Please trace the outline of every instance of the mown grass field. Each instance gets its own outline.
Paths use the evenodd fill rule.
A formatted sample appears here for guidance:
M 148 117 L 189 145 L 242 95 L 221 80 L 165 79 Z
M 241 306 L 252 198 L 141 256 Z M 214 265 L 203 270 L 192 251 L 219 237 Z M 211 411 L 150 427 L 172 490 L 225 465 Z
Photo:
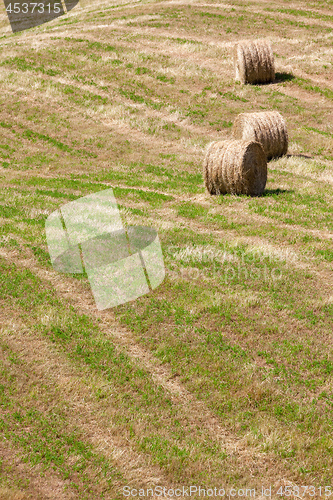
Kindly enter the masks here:
M 299 486 L 298 498 L 328 498 L 319 487 L 332 486 L 333 469 L 333 273 L 333 190 L 333 1 L 243 0 L 204 3 L 197 0 L 144 1 L 87 2 L 67 15 L 39 27 L 12 35 L 2 6 L 0 21 L 0 303 L 0 499 L 122 499 L 125 484 L 135 488 L 185 486 L 255 488 L 260 499 L 261 486 L 272 487 L 272 498 L 288 498 L 277 493 L 280 486 Z M 71 200 L 113 187 L 124 222 L 157 228 L 165 258 L 166 278 L 159 288 L 135 301 L 98 313 L 86 277 L 58 274 L 51 266 L 44 230 L 47 215 Z M 262 197 L 231 196 L 211 197 L 205 192 L 201 167 L 207 143 L 229 137 L 237 113 L 277 109 L 286 118 L 290 139 L 289 156 L 269 162 L 266 192 Z M 234 81 L 232 50 L 236 40 L 270 37 L 276 60 L 277 80 L 271 85 L 242 86 Z

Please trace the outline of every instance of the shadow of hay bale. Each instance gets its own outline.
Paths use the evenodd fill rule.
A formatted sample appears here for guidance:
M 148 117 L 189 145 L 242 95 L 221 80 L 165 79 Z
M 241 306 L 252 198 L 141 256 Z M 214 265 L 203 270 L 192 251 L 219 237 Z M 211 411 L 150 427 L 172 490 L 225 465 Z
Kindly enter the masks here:
M 267 197 L 279 195 L 286 193 L 292 193 L 296 192 L 293 190 L 283 189 L 277 188 L 275 189 L 265 189 L 261 196 L 262 197 Z
M 277 72 L 275 75 L 275 82 L 273 83 L 280 83 L 288 81 L 291 81 L 295 79 L 295 77 L 293 74 L 285 72 Z

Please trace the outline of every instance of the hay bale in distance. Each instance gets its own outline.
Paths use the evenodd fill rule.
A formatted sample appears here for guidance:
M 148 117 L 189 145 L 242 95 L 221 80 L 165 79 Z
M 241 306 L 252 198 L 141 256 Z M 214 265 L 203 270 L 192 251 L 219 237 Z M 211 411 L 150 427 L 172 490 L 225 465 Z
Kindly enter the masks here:
M 234 50 L 235 79 L 244 84 L 269 83 L 275 81 L 275 65 L 273 52 L 269 41 L 263 40 L 259 40 L 255 41 L 244 41 L 236 43 Z
M 228 194 L 243 194 L 253 196 L 258 196 L 262 194 L 265 188 L 267 177 L 267 162 L 265 153 L 262 147 L 259 143 L 251 141 L 231 140 L 213 142 L 209 146 L 203 164 L 203 173 L 206 187 L 209 193 L 213 195 Z
M 236 119 L 233 126 L 232 133 L 233 137 L 238 140 L 251 141 L 259 142 L 262 146 L 266 154 L 268 160 L 282 156 L 286 154 L 288 149 L 288 133 L 285 121 L 279 112 L 275 111 L 269 112 L 241 113 Z

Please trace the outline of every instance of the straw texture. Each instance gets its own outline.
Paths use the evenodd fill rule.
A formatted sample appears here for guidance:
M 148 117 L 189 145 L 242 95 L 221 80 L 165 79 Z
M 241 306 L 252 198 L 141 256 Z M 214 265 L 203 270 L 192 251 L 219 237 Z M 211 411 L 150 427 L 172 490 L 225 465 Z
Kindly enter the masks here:
M 252 141 L 228 140 L 211 143 L 208 148 L 203 164 L 203 174 L 206 187 L 209 193 L 213 195 L 228 194 L 243 194 L 253 196 L 258 196 L 262 194 L 265 188 L 267 177 L 267 163 L 266 156 L 260 144 Z
M 263 40 L 258 40 L 256 41 L 242 41 L 235 45 L 234 52 L 235 79 L 243 84 L 268 83 L 275 81 L 275 70 L 274 57 L 270 42 Z
M 262 146 L 266 154 L 267 160 L 285 155 L 288 149 L 288 133 L 285 121 L 279 112 L 275 111 L 270 112 L 242 113 L 235 120 L 232 131 L 233 137 L 238 140 L 251 141 L 259 142 Z

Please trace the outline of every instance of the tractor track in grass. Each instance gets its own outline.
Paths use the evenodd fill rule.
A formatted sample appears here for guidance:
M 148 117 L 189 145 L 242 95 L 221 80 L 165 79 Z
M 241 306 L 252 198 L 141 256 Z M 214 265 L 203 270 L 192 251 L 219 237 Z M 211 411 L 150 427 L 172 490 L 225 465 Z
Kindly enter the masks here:
M 332 290 L 333 280 L 331 265 L 328 261 L 328 254 L 315 258 L 316 250 L 320 248 L 327 250 L 332 242 L 333 234 L 328 230 L 327 213 L 331 200 L 329 189 L 333 178 L 328 168 L 324 171 L 320 162 L 332 168 L 333 162 L 329 162 L 329 137 L 332 99 L 329 91 L 333 89 L 332 84 L 324 78 L 330 70 L 325 67 L 325 72 L 321 69 L 323 64 L 330 64 L 330 52 L 328 46 L 332 34 L 327 34 L 327 17 L 322 20 L 281 12 L 277 9 L 311 9 L 305 2 L 278 2 L 274 5 L 268 0 L 220 4 L 187 0 L 174 0 L 156 3 L 124 2 L 121 6 L 121 0 L 116 7 L 117 1 L 98 3 L 71 12 L 68 16 L 68 27 L 61 19 L 43 27 L 7 37 L 2 29 L 0 44 L 4 58 L 11 56 L 22 57 L 21 47 L 25 44 L 33 52 L 44 48 L 50 51 L 39 52 L 41 63 L 46 61 L 45 68 L 60 69 L 62 64 L 55 46 L 59 43 L 69 49 L 68 57 L 79 62 L 78 67 L 62 73 L 60 78 L 40 74 L 29 70 L 24 72 L 0 69 L 4 93 L 2 117 L 11 114 L 10 122 L 18 133 L 14 135 L 3 129 L 7 138 L 6 145 L 11 146 L 10 142 L 13 137 L 20 142 L 23 129 L 17 121 L 21 119 L 25 128 L 32 129 L 36 136 L 49 132 L 51 137 L 49 144 L 41 140 L 22 139 L 22 153 L 15 151 L 15 159 L 20 158 L 12 170 L 8 159 L 0 169 L 4 187 L 12 188 L 3 194 L 4 202 L 18 209 L 18 213 L 23 213 L 22 202 L 29 218 L 33 219 L 34 215 L 29 210 L 30 197 L 22 194 L 21 205 L 19 198 L 19 189 L 35 189 L 41 186 L 24 186 L 25 179 L 35 175 L 46 179 L 69 180 L 69 175 L 85 178 L 87 183 L 105 185 L 105 190 L 109 187 L 140 191 L 173 197 L 172 201 L 148 205 L 149 197 L 123 194 L 118 203 L 125 205 L 124 216 L 130 220 L 132 214 L 126 212 L 126 207 L 148 208 L 147 224 L 162 230 L 175 228 L 190 229 L 181 240 L 180 246 L 191 245 L 191 236 L 186 236 L 193 234 L 193 243 L 199 241 L 199 234 L 204 241 L 208 235 L 212 236 L 212 244 L 217 248 L 219 241 L 243 244 L 265 252 L 288 257 L 283 265 L 287 279 L 300 279 L 299 290 L 304 287 L 304 298 L 301 292 L 299 298 L 300 310 L 310 312 L 318 306 L 318 317 L 322 306 L 316 298 L 316 291 L 321 301 L 326 299 L 331 304 L 333 300 Z M 79 280 L 58 274 L 44 264 L 45 243 L 40 231 L 42 226 L 34 226 L 31 221 L 21 221 L 18 215 L 9 223 L 18 225 L 11 230 L 10 225 L 4 229 L 4 240 L 0 239 L 1 244 L 10 237 L 21 245 L 20 254 L 0 248 L 0 254 L 20 267 L 30 270 L 42 280 L 42 287 L 53 286 L 58 296 L 67 300 L 79 312 L 97 321 L 103 338 L 112 339 L 116 347 L 128 354 L 134 365 L 141 367 L 151 376 L 157 386 L 162 386 L 172 401 L 192 423 L 184 430 L 191 436 L 191 431 L 199 425 L 207 439 L 211 438 L 225 446 L 226 450 L 234 460 L 226 461 L 225 465 L 227 473 L 233 473 L 236 461 L 249 470 L 247 478 L 249 485 L 262 478 L 274 484 L 278 477 L 281 483 L 289 484 L 286 478 L 296 477 L 298 464 L 290 457 L 286 459 L 269 453 L 262 453 L 256 442 L 247 443 L 245 439 L 238 437 L 237 432 L 229 431 L 223 424 L 222 418 L 216 418 L 210 404 L 215 395 L 213 389 L 211 398 L 203 401 L 197 400 L 191 385 L 177 373 L 172 372 L 171 363 L 161 364 L 155 352 L 146 346 L 146 342 L 123 326 L 112 311 L 97 312 L 86 280 Z M 206 193 L 192 194 L 198 191 L 198 185 L 191 191 L 193 179 L 185 176 L 185 172 L 193 174 L 200 173 L 205 141 L 222 139 L 231 131 L 224 126 L 218 132 L 207 123 L 207 118 L 201 121 L 191 114 L 189 118 L 182 119 L 189 108 L 189 113 L 198 105 L 203 112 L 203 106 L 219 106 L 223 98 L 225 106 L 216 113 L 209 110 L 208 116 L 221 117 L 231 122 L 236 112 L 248 111 L 258 106 L 265 110 L 270 105 L 286 113 L 292 136 L 296 142 L 294 151 L 312 151 L 316 157 L 314 162 L 283 161 L 272 168 L 272 180 L 269 184 L 268 196 L 280 191 L 292 189 L 310 196 L 313 201 L 312 220 L 305 220 L 311 206 L 304 204 L 300 197 L 286 196 L 288 218 L 281 212 L 281 200 L 265 199 L 249 205 L 247 200 L 227 199 L 219 204 Z M 73 372 L 63 354 L 50 349 L 51 342 L 34 335 L 27 343 L 27 350 L 24 349 L 27 338 L 23 329 L 18 328 L 17 335 L 11 335 L 10 341 L 13 347 L 21 356 L 38 368 L 40 378 L 47 380 L 48 386 L 57 385 L 60 380 L 55 370 L 59 361 L 62 381 L 69 381 L 69 389 L 62 388 L 64 398 L 71 403 L 80 419 L 82 412 L 83 428 L 91 442 L 103 453 L 118 460 L 119 467 L 125 470 L 127 479 L 134 482 L 137 477 L 145 484 L 157 482 L 170 486 L 174 476 L 151 466 L 149 454 L 138 455 L 134 450 L 134 441 L 125 442 L 112 436 L 112 441 L 102 442 L 107 433 L 106 425 L 101 432 L 93 417 L 100 411 L 103 403 L 89 399 L 87 379 L 80 386 L 79 373 Z M 264 292 L 260 305 L 251 305 L 245 310 L 243 299 L 258 296 L 255 284 L 251 283 L 248 290 L 235 295 L 235 300 L 240 299 L 233 321 L 239 321 L 240 325 L 228 326 L 223 334 L 231 344 L 247 348 L 249 353 L 253 354 L 254 362 L 259 368 L 269 369 L 265 359 L 257 357 L 257 346 L 265 347 L 265 334 L 269 335 L 267 341 L 274 355 L 274 330 L 270 331 L 271 324 L 282 335 L 275 340 L 293 340 L 297 343 L 313 339 L 314 344 L 314 359 L 319 362 L 324 354 L 330 353 L 332 342 L 329 317 L 322 321 L 317 328 L 304 320 L 294 316 L 289 307 L 294 298 L 282 302 L 286 309 L 274 311 L 274 296 Z M 294 74 L 298 79 L 282 82 L 283 78 L 271 86 L 255 89 L 251 87 L 239 87 L 233 84 L 234 72 L 231 59 L 232 47 L 239 38 L 246 39 L 257 34 L 271 39 L 274 51 L 278 51 L 277 71 Z M 119 74 L 119 89 L 128 89 L 120 85 L 130 83 L 132 78 L 148 87 L 152 86 L 153 102 L 167 103 L 168 97 L 177 103 L 179 98 L 181 109 L 175 114 L 171 113 L 172 107 L 162 108 L 158 111 L 147 101 L 139 104 L 117 92 L 116 84 L 110 77 L 110 92 L 88 86 L 86 75 L 93 74 L 94 82 L 103 85 L 103 74 L 110 66 L 106 65 L 101 69 L 100 62 L 109 54 L 99 49 L 109 43 L 119 47 L 123 64 L 132 63 L 132 69 Z M 52 144 L 52 137 L 60 137 L 52 124 L 48 124 L 46 116 L 55 112 L 55 120 L 62 116 L 71 117 L 68 123 L 71 128 L 67 136 L 67 130 L 63 130 L 65 137 L 64 142 L 81 146 L 83 139 L 91 138 L 91 151 L 98 154 L 92 162 L 56 150 Z M 304 385 L 297 394 L 297 384 L 291 375 L 286 380 L 290 384 L 290 393 L 281 394 L 282 405 L 291 399 L 293 393 L 295 400 L 311 404 L 312 397 L 319 397 L 322 385 L 312 392 Z M 145 76 L 135 77 L 136 66 L 148 66 L 150 71 L 154 73 L 161 70 L 166 77 L 174 76 L 173 89 L 167 91 L 154 84 L 153 80 Z M 88 55 L 93 55 L 96 48 L 94 63 L 89 59 L 81 74 L 82 58 L 77 49 L 81 45 L 68 40 L 64 43 L 56 37 L 72 37 L 83 38 L 88 42 L 95 42 Z M 157 166 L 163 157 L 160 152 L 178 154 L 170 162 L 163 160 L 163 168 L 171 168 L 173 177 L 168 187 L 168 179 L 157 170 L 160 179 L 152 175 L 154 170 L 145 168 L 146 164 Z M 25 163 L 26 150 L 34 153 L 39 148 L 43 153 L 51 152 L 48 165 Z M 52 82 L 78 87 L 79 98 L 75 104 L 57 89 L 53 93 Z M 96 95 L 109 98 L 112 106 L 119 106 L 118 114 L 104 114 L 92 104 L 97 102 Z M 44 194 L 40 197 L 35 194 L 31 199 L 36 200 L 37 206 L 47 209 L 61 201 Z M 255 322 L 249 339 L 242 339 L 238 333 L 243 329 L 242 317 L 244 310 L 247 319 Z M 291 446 L 305 443 L 305 456 L 309 457 L 309 464 L 315 458 L 307 448 L 306 431 L 300 431 L 300 442 L 296 436 Z M 81 196 L 90 189 L 84 183 L 83 192 L 78 188 L 64 188 L 63 203 L 67 201 L 66 194 Z M 162 120 L 180 126 L 179 132 L 161 130 Z M 303 362 L 307 359 L 300 356 L 280 363 L 289 370 L 298 359 Z M 180 215 L 188 212 L 178 210 L 184 202 L 194 206 L 192 215 L 189 207 L 188 217 Z M 41 259 L 37 260 L 26 247 L 37 244 L 36 251 L 41 251 Z M 123 179 L 123 183 L 90 181 L 89 178 Z M 215 100 L 209 101 L 210 91 L 205 90 L 211 84 L 223 93 L 213 93 Z M 190 96 L 177 95 L 174 89 L 184 91 L 190 78 Z M 92 94 L 88 107 L 84 108 L 81 97 L 83 93 L 88 95 L 88 91 Z M 314 131 L 327 137 L 314 134 L 303 134 L 304 125 L 315 127 Z M 312 275 L 310 280 L 311 294 L 308 288 L 309 282 L 298 277 L 306 274 L 300 271 L 309 271 Z M 27 234 L 30 230 L 36 237 L 36 244 L 32 239 L 32 235 L 27 236 L 27 241 L 20 241 L 18 234 Z M 212 299 L 219 283 L 217 278 L 210 281 Z M 22 118 L 16 114 L 15 99 L 22 102 Z M 157 338 L 163 335 L 163 330 L 147 330 L 147 334 Z M 83 84 L 70 81 L 77 68 Z M 306 241 L 312 241 L 311 236 L 320 238 L 309 252 Z M 130 186 L 124 182 L 136 183 L 140 177 L 147 187 Z M 24 180 L 20 186 L 9 185 L 9 181 L 15 178 Z M 39 89 L 39 76 L 47 82 L 47 90 Z M 203 214 L 209 211 L 209 217 L 192 219 L 193 213 Z M 195 306 L 198 313 L 207 305 L 203 294 L 203 302 Z M 145 216 L 133 216 L 133 221 L 145 224 Z M 301 371 L 307 382 L 311 372 L 302 366 Z M 312 14 L 331 13 L 328 8 L 319 12 L 317 4 Z M 178 332 L 169 331 L 166 323 L 165 332 L 172 339 Z M 246 376 L 242 390 L 245 395 L 249 395 Z M 72 395 L 79 386 L 78 406 Z M 130 122 L 129 114 L 136 108 L 140 111 L 133 118 Z M 192 332 L 191 342 L 199 341 L 199 334 Z M 203 102 L 193 94 L 199 95 L 204 89 L 206 93 Z M 117 145 L 124 140 L 130 145 L 127 149 Z M 158 300 L 170 295 L 161 289 Z M 37 500 L 38 486 L 35 482 L 32 486 Z M 226 18 L 221 22 L 216 18 L 216 14 L 222 14 Z M 226 219 L 217 218 L 213 220 L 211 214 L 223 215 Z M 152 133 L 146 125 L 152 122 L 155 127 Z M 296 213 L 291 216 L 294 203 L 298 203 Z M 238 21 L 239 14 L 244 14 L 244 24 Z M 112 174 L 112 161 L 115 166 L 115 175 L 107 175 L 107 171 Z M 99 137 L 106 140 L 99 150 Z M 199 18 L 200 11 L 212 17 Z M 190 282 L 187 276 L 183 279 L 185 288 Z M 324 413 L 318 413 L 318 417 L 324 424 Z M 58 181 L 56 191 L 62 191 L 62 184 Z M 328 161 L 320 160 L 321 154 L 327 155 Z M 292 188 L 287 183 L 293 173 Z M 230 229 L 233 221 L 240 229 Z M 128 115 L 122 111 L 124 106 L 129 107 Z M 280 387 L 274 378 L 272 388 Z M 140 304 L 133 308 L 140 315 Z M 29 470 L 22 472 L 22 476 L 29 477 Z M 220 128 L 221 120 L 212 122 Z M 135 174 L 131 180 L 132 161 Z M 103 10 L 102 6 L 111 6 L 115 8 Z M 206 318 L 202 315 L 203 321 L 202 326 L 206 326 Z M 27 168 L 26 172 L 18 172 L 19 168 Z M 112 445 L 115 451 L 115 457 L 111 456 Z M 195 212 L 196 206 L 206 208 Z M 127 51 L 121 49 L 129 49 L 131 57 L 127 57 Z M 5 218 L 0 218 L 0 222 L 10 222 Z M 263 211 L 258 209 L 267 206 L 269 210 Z M 175 260 L 176 268 L 183 265 Z M 163 429 L 156 437 L 163 437 Z M 282 66 L 289 61 L 293 66 Z M 173 19 L 173 10 L 179 18 Z M 40 109 L 34 115 L 33 107 Z M 231 7 L 236 11 L 229 16 Z M 272 11 L 266 11 L 265 7 L 272 7 Z M 136 56 L 138 52 L 142 53 L 141 59 Z M 277 433 L 283 430 L 278 424 Z M 159 189 L 149 189 L 156 184 Z M 17 82 L 10 81 L 10 74 Z M 138 15 L 130 20 L 130 14 Z M 293 101 L 287 96 L 299 98 Z M 51 180 L 50 187 L 41 189 L 53 189 Z M 298 204 L 305 208 L 302 213 Z M 324 193 L 317 195 L 322 187 Z M 93 427 L 93 433 L 90 432 L 90 423 Z M 120 168 L 122 175 L 116 176 Z M 126 180 L 122 169 L 126 169 Z M 152 412 L 159 414 L 153 406 Z M 323 29 L 319 32 L 319 22 Z M 116 143 L 110 147 L 112 139 Z M 9 212 L 4 207 L 3 214 Z M 179 281 L 179 273 L 174 279 Z M 56 162 L 53 156 L 60 157 Z M 63 165 L 61 155 L 65 156 Z M 275 357 L 279 361 L 279 352 Z M 51 370 L 46 366 L 50 362 Z M 34 470 L 31 474 L 33 483 Z M 162 22 L 146 22 L 155 20 Z M 169 31 L 166 23 L 170 23 Z M 292 285 L 291 293 L 295 292 Z M 0 21 L 5 17 L 0 15 Z M 227 89 L 229 95 L 224 95 Z M 168 232 L 165 236 L 168 242 Z M 184 416 L 182 422 L 187 422 Z M 280 328 L 279 323 L 285 325 Z M 95 376 L 92 369 L 91 376 Z
M 53 271 L 40 267 L 32 257 L 23 258 L 14 252 L 7 252 L 0 248 L 0 255 L 19 267 L 28 269 L 42 280 L 51 284 L 60 296 L 73 305 L 78 312 L 85 314 L 99 321 L 99 328 L 106 336 L 112 339 L 119 345 L 124 348 L 134 362 L 149 372 L 155 382 L 163 387 L 172 397 L 173 402 L 183 409 L 194 426 L 201 426 L 212 439 L 216 440 L 222 444 L 227 453 L 238 460 L 242 460 L 252 471 L 252 477 L 258 476 L 276 482 L 276 471 L 279 470 L 279 483 L 292 484 L 296 474 L 285 468 L 284 464 L 271 454 L 264 453 L 253 447 L 246 445 L 244 440 L 234 435 L 222 426 L 218 418 L 209 410 L 204 402 L 197 399 L 180 383 L 168 367 L 161 364 L 149 351 L 138 345 L 131 332 L 119 325 L 111 310 L 97 311 L 90 290 L 75 279 L 59 275 Z M 41 339 L 41 353 L 42 359 L 46 356 L 52 357 L 47 351 L 49 343 Z M 127 450 L 120 456 L 124 458 L 116 464 L 122 471 L 128 461 L 125 456 L 132 453 Z M 53 366 L 57 368 L 58 358 L 54 357 Z M 82 400 L 82 408 L 89 413 Z M 80 297 L 79 302 L 76 297 Z M 97 439 L 97 443 L 102 441 Z M 152 476 L 151 472 L 148 477 Z
M 277 221 L 272 217 L 249 213 L 243 206 L 238 207 L 228 206 L 219 207 L 214 204 L 215 213 L 230 214 L 232 217 L 231 222 L 248 222 L 257 225 L 273 225 L 277 228 L 284 229 L 289 229 L 296 232 L 300 231 L 305 234 L 310 234 L 316 237 L 329 241 L 333 239 L 333 233 L 327 230 L 311 229 L 300 226 L 302 225 L 290 224 L 286 225 Z M 175 220 L 174 215 L 172 219 L 170 209 L 165 209 L 158 213 L 164 218 L 158 218 L 150 217 L 150 219 L 156 227 L 163 227 L 167 219 L 175 225 L 183 224 L 190 227 L 195 231 L 202 233 L 208 233 L 216 235 L 216 237 L 223 236 L 224 238 L 229 236 L 233 239 L 237 239 L 241 242 L 258 245 L 258 237 L 254 236 L 243 236 L 238 234 L 237 230 L 229 229 L 212 229 L 205 227 L 203 223 L 200 224 L 194 221 L 178 216 Z M 158 194 L 172 197 L 174 201 L 180 203 L 182 202 L 195 203 L 203 207 L 212 208 L 210 201 L 211 196 L 206 193 L 191 196 L 181 195 L 171 191 L 152 189 L 145 187 L 130 186 L 126 184 L 102 181 L 106 188 L 118 188 L 131 191 L 137 189 L 144 192 Z M 308 262 L 309 258 L 302 265 L 302 257 L 297 260 L 303 269 L 310 269 Z M 291 245 L 284 245 L 285 251 L 295 252 L 295 247 Z M 54 179 L 53 176 L 42 175 L 44 179 Z M 101 184 L 97 181 L 88 181 L 92 184 Z M 11 183 L 5 184 L 3 186 L 11 187 Z M 268 240 L 266 243 L 274 247 Z M 275 247 L 278 250 L 280 246 Z M 317 271 L 314 267 L 312 270 Z
M 84 85 L 74 81 L 69 78 L 56 78 L 43 75 L 43 79 L 52 83 L 56 82 L 65 85 L 73 85 L 82 91 L 87 91 L 93 95 L 111 99 L 116 97 L 118 99 L 112 101 L 112 105 L 127 107 L 133 109 L 138 109 L 144 111 L 139 118 L 155 118 L 160 120 L 161 122 L 172 123 L 197 136 L 207 137 L 207 133 L 205 129 L 190 123 L 188 117 L 179 117 L 172 113 L 165 112 L 152 109 L 144 103 L 140 104 L 134 104 L 132 100 L 125 98 L 115 91 L 116 87 L 107 92 L 97 89 L 93 89 L 88 85 Z M 120 118 L 105 117 L 107 112 L 100 111 L 94 114 L 104 126 L 117 126 L 118 132 L 121 127 L 122 123 L 132 131 L 135 130 L 142 133 L 137 127 L 133 126 L 129 123 L 129 117 L 125 116 Z M 221 132 L 210 131 L 211 138 L 216 140 L 221 139 Z M 48 100 L 48 96 L 40 92 L 38 96 L 39 103 L 42 99 L 40 98 L 43 96 L 46 104 Z M 60 105 L 64 102 L 60 99 L 53 105 Z M 10 72 L 13 74 L 21 75 L 17 70 Z M 20 100 L 29 102 L 32 98 L 22 99 Z M 85 114 L 86 108 L 82 107 L 81 110 Z M 36 73 L 26 71 L 32 75 Z M 88 113 L 90 117 L 90 110 Z M 14 89 L 11 91 L 14 93 Z M 59 95 L 59 98 L 63 96 Z
M 161 469 L 155 465 L 147 464 L 143 455 L 137 452 L 127 443 L 126 439 L 114 435 L 107 419 L 104 415 L 104 409 L 98 405 L 91 395 L 91 389 L 87 382 L 87 374 L 83 374 L 68 361 L 65 355 L 56 348 L 47 340 L 31 332 L 26 333 L 26 327 L 16 319 L 13 320 L 9 310 L 3 308 L 0 314 L 1 323 L 3 328 L 8 328 L 7 333 L 2 331 L 2 337 L 6 342 L 31 368 L 36 375 L 37 379 L 48 383 L 48 387 L 56 387 L 57 392 L 72 410 L 73 418 L 72 424 L 77 425 L 84 433 L 85 437 L 95 448 L 99 452 L 116 465 L 126 478 L 129 484 L 153 485 L 159 485 L 171 488 L 171 484 Z M 99 377 L 89 375 L 89 381 L 94 380 L 98 381 Z M 75 417 L 80 414 L 80 421 Z M 30 266 L 26 267 L 31 270 Z
M 163 1 L 155 3 L 151 2 L 147 3 L 152 7 L 161 6 L 167 7 L 171 5 L 184 6 L 190 5 L 195 8 L 207 8 L 211 8 L 219 10 L 224 9 L 234 9 L 234 11 L 239 11 L 243 12 L 243 6 L 236 5 L 233 3 L 228 4 L 223 3 L 222 5 L 211 3 L 196 2 L 191 0 L 171 0 L 168 2 Z M 276 10 L 269 11 L 260 8 L 258 2 L 251 1 L 251 14 L 259 14 L 263 16 L 278 14 L 280 19 L 287 19 L 293 21 L 297 21 L 297 16 Z M 304 25 L 313 26 L 319 26 L 332 27 L 333 21 L 322 21 L 321 19 L 313 18 L 309 19 L 302 15 L 301 21 Z M 128 8 L 133 8 L 140 7 L 140 4 L 135 3 L 134 5 L 128 6 Z M 269 5 L 272 3 L 264 0 L 262 3 Z M 284 4 L 279 4 L 278 7 L 286 8 Z M 318 13 L 325 15 L 324 11 Z M 86 10 L 87 14 L 92 13 Z M 288 5 L 288 10 L 292 7 Z M 130 19 L 126 22 L 132 22 Z M 329 10 L 328 14 L 332 14 Z M 106 27 L 110 25 L 102 25 Z
M 237 229 L 213 229 L 205 227 L 203 223 L 199 223 L 194 220 L 190 220 L 180 216 L 175 217 L 175 213 L 171 210 L 169 208 L 158 210 L 159 218 L 150 217 L 149 222 L 157 228 L 161 227 L 163 229 L 168 222 L 174 226 L 181 226 L 190 227 L 192 230 L 201 234 L 212 234 L 217 238 L 221 237 L 224 239 L 229 238 L 235 242 L 243 243 L 258 247 L 262 244 L 270 247 L 277 252 L 281 249 L 281 245 L 274 245 L 270 241 L 254 236 L 243 236 L 238 233 Z M 269 226 L 274 225 L 275 228 L 286 229 L 299 233 L 301 231 L 304 235 L 309 234 L 327 241 L 333 240 L 333 233 L 327 230 L 314 229 L 302 227 L 301 225 L 291 224 L 286 225 L 271 217 L 250 213 L 245 206 L 227 206 L 219 207 L 215 205 L 213 207 L 215 214 L 223 213 L 223 215 L 230 216 L 230 221 L 235 222 L 247 222 L 252 225 Z M 178 203 L 194 203 L 207 208 L 212 208 L 210 201 L 211 196 L 205 192 L 201 194 L 189 196 L 185 195 L 180 195 L 171 191 L 157 190 L 144 187 L 137 188 L 137 186 L 132 187 L 125 184 L 102 181 L 104 187 L 117 188 L 128 190 L 133 190 L 138 189 L 144 192 L 170 196 Z M 289 245 L 283 244 L 283 250 L 291 255 L 294 254 L 298 257 L 292 260 L 292 265 L 296 268 L 310 271 L 326 282 L 330 272 L 330 263 L 321 263 L 322 270 L 315 266 L 315 260 L 310 257 L 301 256 L 295 249 L 295 245 Z M 53 176 L 47 176 L 43 175 L 43 179 L 53 179 Z M 100 184 L 96 181 L 88 181 L 92 184 Z M 10 187 L 10 183 L 2 185 Z

